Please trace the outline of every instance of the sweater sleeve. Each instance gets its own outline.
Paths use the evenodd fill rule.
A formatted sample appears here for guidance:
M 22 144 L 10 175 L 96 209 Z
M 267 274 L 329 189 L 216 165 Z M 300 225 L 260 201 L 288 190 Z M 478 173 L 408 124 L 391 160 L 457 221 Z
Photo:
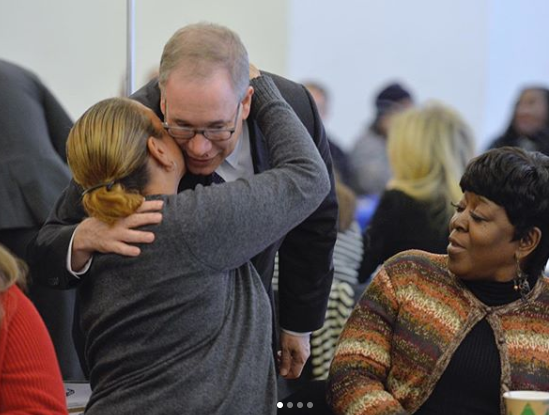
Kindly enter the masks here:
M 353 311 L 340 337 L 330 370 L 327 399 L 335 413 L 339 415 L 406 415 L 407 413 L 393 395 L 386 390 L 385 386 L 391 366 L 391 348 L 394 325 L 398 310 L 397 298 L 389 277 L 383 268 L 381 268 Z
M 0 331 L 0 415 L 52 415 L 67 414 L 66 400 L 62 378 L 53 346 L 46 328 L 38 313 L 28 298 L 16 287 L 12 287 L 4 296 L 3 307 L 4 314 Z
M 182 211 L 181 220 L 182 227 L 174 236 L 179 242 L 183 233 L 187 248 L 206 269 L 225 270 L 239 266 L 280 238 L 311 214 L 320 204 L 330 189 L 330 184 L 327 169 L 307 131 L 288 104 L 284 100 L 270 78 L 263 76 L 252 81 L 255 90 L 253 111 L 264 134 L 271 159 L 272 169 L 247 179 L 205 187 L 199 186 L 193 191 L 188 190 L 174 197 L 169 214 L 173 217 Z

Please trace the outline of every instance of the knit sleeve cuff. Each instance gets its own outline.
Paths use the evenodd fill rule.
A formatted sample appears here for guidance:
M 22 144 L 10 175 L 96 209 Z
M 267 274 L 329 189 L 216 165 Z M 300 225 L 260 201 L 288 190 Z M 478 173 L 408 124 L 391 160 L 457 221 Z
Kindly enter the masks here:
M 251 109 L 251 115 L 254 117 L 267 105 L 274 102 L 279 101 L 285 102 L 274 82 L 268 75 L 262 75 L 251 80 L 250 85 L 254 88 L 254 92 Z

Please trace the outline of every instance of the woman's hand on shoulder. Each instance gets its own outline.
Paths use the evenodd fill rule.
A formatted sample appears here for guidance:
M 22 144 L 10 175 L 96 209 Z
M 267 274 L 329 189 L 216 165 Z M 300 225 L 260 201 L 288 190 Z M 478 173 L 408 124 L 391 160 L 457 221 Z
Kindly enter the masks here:
M 249 74 L 250 80 L 258 77 L 262 75 L 261 74 L 257 67 L 253 64 L 251 63 L 249 64 L 250 72 Z

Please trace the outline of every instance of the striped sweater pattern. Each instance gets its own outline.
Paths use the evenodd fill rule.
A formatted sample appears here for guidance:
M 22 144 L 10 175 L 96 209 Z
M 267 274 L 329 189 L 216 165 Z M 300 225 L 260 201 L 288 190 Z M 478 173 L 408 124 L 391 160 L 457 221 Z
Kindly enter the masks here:
M 396 255 L 387 261 L 377 274 L 353 311 L 340 337 L 330 371 L 328 390 L 328 400 L 336 414 L 371 415 L 413 414 L 428 398 L 462 340 L 478 322 L 485 318 L 493 330 L 501 362 L 501 389 L 549 391 L 549 280 L 541 277 L 524 302 L 520 300 L 498 307 L 489 307 L 480 302 L 457 278 L 447 271 L 447 255 L 437 255 L 411 249 Z M 501 404 L 502 415 L 506 412 Z

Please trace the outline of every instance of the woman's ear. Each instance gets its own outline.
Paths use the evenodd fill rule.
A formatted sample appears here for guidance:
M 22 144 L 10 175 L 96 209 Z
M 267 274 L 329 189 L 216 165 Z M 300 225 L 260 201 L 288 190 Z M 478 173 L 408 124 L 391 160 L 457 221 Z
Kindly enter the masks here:
M 525 258 L 529 255 L 536 249 L 539 244 L 541 240 L 542 234 L 541 230 L 537 227 L 532 227 L 528 232 L 519 242 L 519 246 L 518 251 L 520 258 Z
M 160 139 L 150 136 L 147 140 L 147 147 L 152 158 L 157 161 L 160 165 L 164 167 L 170 167 L 173 163 L 166 150 L 164 142 Z

